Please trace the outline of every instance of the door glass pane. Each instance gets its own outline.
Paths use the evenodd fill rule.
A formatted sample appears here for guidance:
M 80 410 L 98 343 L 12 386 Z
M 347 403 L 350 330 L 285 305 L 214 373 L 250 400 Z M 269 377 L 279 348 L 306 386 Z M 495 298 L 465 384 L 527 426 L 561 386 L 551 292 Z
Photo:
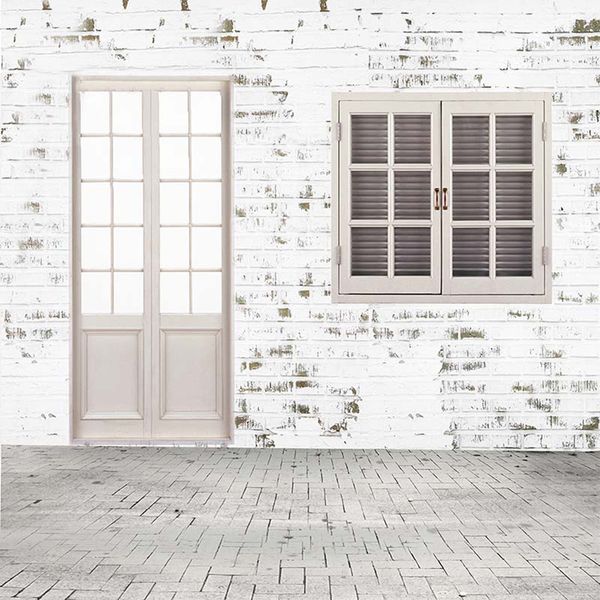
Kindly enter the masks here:
M 394 229 L 394 255 L 395 267 L 394 272 L 396 276 L 429 276 L 431 273 L 431 231 L 429 227 L 399 227 Z
M 221 224 L 222 215 L 221 192 L 221 182 L 196 182 L 192 184 L 192 222 L 195 224 Z
M 160 225 L 189 224 L 189 184 L 186 182 L 161 182 L 160 187 Z
M 489 164 L 489 116 L 460 116 L 454 115 L 452 119 L 452 144 L 453 164 Z
M 162 272 L 160 276 L 160 313 L 189 313 L 189 272 L 173 272 L 175 273 Z
M 143 273 L 122 273 L 116 272 L 114 275 L 114 313 L 119 314 L 143 314 Z
M 532 115 L 498 115 L 496 118 L 496 162 L 502 164 L 511 163 L 532 164 Z
M 532 228 L 498 228 L 496 231 L 496 275 L 499 277 L 510 276 L 514 277 L 519 276 L 532 276 Z
M 386 220 L 388 216 L 388 175 L 387 171 L 353 171 L 351 174 L 351 211 L 352 219 L 381 219 Z
M 351 149 L 351 159 L 352 163 L 363 164 L 367 163 L 388 164 L 388 116 L 384 114 L 366 115 L 360 115 L 356 114 L 351 116 L 351 134 L 352 138 Z
M 143 229 L 140 227 L 115 227 L 113 231 L 114 247 L 114 269 L 143 269 Z
M 453 228 L 453 247 L 452 251 L 453 263 L 453 277 L 464 277 L 489 276 L 489 229 L 485 228 Z
M 221 96 L 220 92 L 210 91 L 205 91 L 201 92 L 191 92 L 191 130 L 193 134 L 221 134 Z
M 117 224 L 125 224 L 134 225 L 143 223 L 143 184 L 135 182 L 113 182 L 114 206 L 114 222 Z
M 81 169 L 81 179 L 101 179 L 108 180 L 110 177 L 110 138 L 106 137 L 97 138 L 93 137 L 84 137 L 80 139 Z
M 532 199 L 533 195 L 532 172 L 518 172 L 496 171 L 496 216 L 497 220 L 527 220 L 532 218 Z
M 192 313 L 220 313 L 222 310 L 222 274 L 219 272 L 214 273 L 211 272 L 207 273 L 192 273 Z
M 189 231 L 187 227 L 161 227 L 160 234 L 160 267 L 166 269 L 189 269 Z
M 81 221 L 83 225 L 96 224 L 110 224 L 111 218 L 111 198 L 110 183 L 81 183 Z
M 131 137 L 117 137 L 113 139 L 113 175 L 115 179 L 129 179 L 140 180 L 143 176 L 142 139 Z
M 431 178 L 430 171 L 396 171 L 394 175 L 394 205 L 395 219 L 399 220 L 406 219 L 428 219 L 431 214 L 432 197 Z
M 453 177 L 452 200 L 452 216 L 455 221 L 474 220 L 483 220 L 487 221 L 489 217 L 489 171 L 483 172 L 454 172 L 452 176 Z
M 87 91 L 80 94 L 81 107 L 80 126 L 80 130 L 82 134 L 109 134 L 109 92 L 99 91 Z
M 192 230 L 192 268 L 197 269 L 206 269 L 221 268 L 222 258 L 221 227 L 194 227 Z
M 88 270 L 99 269 L 111 269 L 111 245 L 110 228 L 106 227 L 86 227 L 81 229 L 81 267 Z
M 161 179 L 189 179 L 188 137 L 176 137 L 174 138 L 160 138 L 160 175 Z
M 429 164 L 431 161 L 431 116 L 428 114 L 421 115 L 415 114 L 394 114 L 394 162 L 398 164 L 407 163 L 422 163 Z
M 112 97 L 112 131 L 116 134 L 142 134 L 142 96 L 141 92 L 113 92 Z
M 184 91 L 179 92 L 159 92 L 159 134 L 188 134 L 188 93 Z
M 192 177 L 195 179 L 221 179 L 221 139 L 217 137 L 201 137 L 192 139 Z
M 103 314 L 110 313 L 111 309 L 111 273 L 99 273 L 87 272 L 81 274 L 81 312 L 85 314 Z
M 351 229 L 351 247 L 352 251 L 351 268 L 351 274 L 354 276 L 387 276 L 388 272 L 388 247 L 387 242 L 388 232 L 387 227 L 356 227 Z

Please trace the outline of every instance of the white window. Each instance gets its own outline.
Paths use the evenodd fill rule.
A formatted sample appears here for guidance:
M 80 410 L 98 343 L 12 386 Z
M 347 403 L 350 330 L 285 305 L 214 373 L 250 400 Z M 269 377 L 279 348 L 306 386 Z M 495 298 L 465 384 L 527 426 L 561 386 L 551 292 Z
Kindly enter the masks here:
M 448 93 L 355 93 L 333 94 L 333 112 L 333 299 L 342 302 L 550 302 L 550 121 L 551 99 L 549 93 L 518 93 L 452 92 Z

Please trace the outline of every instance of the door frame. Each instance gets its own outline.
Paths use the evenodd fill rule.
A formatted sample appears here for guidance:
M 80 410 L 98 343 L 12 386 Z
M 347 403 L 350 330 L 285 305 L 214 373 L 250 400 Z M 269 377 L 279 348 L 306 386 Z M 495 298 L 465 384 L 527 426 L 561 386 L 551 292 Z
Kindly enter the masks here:
M 88 73 L 82 72 L 73 74 L 71 78 L 70 142 L 70 219 L 71 229 L 69 255 L 70 280 L 69 285 L 69 296 L 71 323 L 69 334 L 69 441 L 73 444 L 93 444 L 156 445 L 209 443 L 226 445 L 234 441 L 233 411 L 234 373 L 233 337 L 234 333 L 233 281 L 233 164 L 233 109 L 234 77 L 225 75 L 145 75 L 139 72 L 114 74 L 98 72 Z M 79 438 L 76 434 L 76 422 L 79 418 L 83 375 L 81 371 L 82 331 L 82 316 L 80 312 L 80 235 L 81 231 L 80 164 L 80 108 L 79 93 L 83 84 L 86 88 L 111 91 L 130 91 L 160 90 L 161 82 L 169 89 L 186 89 L 186 83 L 219 83 L 223 96 L 223 115 L 229 115 L 222 122 L 222 231 L 222 287 L 223 299 L 221 351 L 222 349 L 221 374 L 223 413 L 227 435 L 215 437 L 199 436 L 170 439 L 152 439 L 149 428 L 152 418 L 152 374 L 147 366 L 153 364 L 154 347 L 149 358 L 144 361 L 142 380 L 144 387 L 142 394 L 146 399 L 144 434 L 138 438 L 105 437 L 99 438 Z M 150 175 L 146 170 L 148 159 L 144 150 L 144 232 L 153 207 L 146 201 L 146 186 L 152 186 Z M 153 312 L 145 309 L 142 316 L 144 329 L 151 337 Z M 153 270 L 148 268 L 148 239 L 144 233 L 144 272 L 148 278 Z M 158 282 L 152 280 L 150 293 L 154 296 Z M 144 298 L 146 304 L 147 295 L 145 285 Z M 146 133 L 144 122 L 144 138 Z

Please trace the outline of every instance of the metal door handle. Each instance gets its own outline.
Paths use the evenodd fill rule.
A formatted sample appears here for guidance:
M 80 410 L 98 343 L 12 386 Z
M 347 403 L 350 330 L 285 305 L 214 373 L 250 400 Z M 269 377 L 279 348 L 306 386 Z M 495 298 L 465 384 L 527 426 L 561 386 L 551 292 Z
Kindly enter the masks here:
M 439 188 L 435 187 L 434 190 L 435 195 L 434 198 L 435 198 L 434 203 L 434 209 L 436 210 L 440 210 L 439 197 Z
M 447 210 L 448 208 L 448 188 L 444 187 L 442 190 L 443 194 L 443 204 L 442 206 L 443 210 Z

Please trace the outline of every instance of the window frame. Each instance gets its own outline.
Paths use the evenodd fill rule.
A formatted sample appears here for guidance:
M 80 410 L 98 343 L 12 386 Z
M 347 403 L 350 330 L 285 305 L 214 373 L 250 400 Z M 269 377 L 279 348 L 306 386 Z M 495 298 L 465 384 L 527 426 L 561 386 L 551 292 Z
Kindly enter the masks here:
M 332 302 L 337 303 L 551 303 L 551 224 L 551 176 L 552 150 L 551 125 L 552 96 L 551 92 L 519 91 L 460 90 L 445 92 L 413 91 L 403 92 L 337 92 L 332 94 L 332 280 Z M 543 293 L 479 292 L 448 292 L 444 286 L 451 274 L 447 270 L 450 263 L 440 240 L 438 250 L 441 255 L 441 293 L 422 293 L 350 292 L 344 291 L 344 273 L 349 269 L 350 257 L 344 242 L 349 237 L 350 225 L 342 226 L 343 207 L 341 197 L 345 189 L 342 179 L 347 168 L 342 164 L 350 141 L 348 126 L 343 117 L 348 111 L 343 108 L 350 102 L 374 103 L 382 102 L 382 112 L 389 109 L 383 107 L 384 103 L 435 102 L 440 104 L 440 151 L 441 170 L 444 177 L 448 171 L 450 151 L 444 152 L 444 144 L 448 142 L 444 130 L 444 103 L 483 102 L 495 103 L 508 102 L 541 103 L 542 116 L 539 167 L 542 171 L 540 179 L 544 190 L 533 198 L 533 210 L 541 210 L 542 244 L 539 248 L 533 247 L 532 260 L 542 262 L 540 276 L 543 280 Z M 448 230 L 450 219 L 442 217 L 442 231 Z M 510 286 L 512 282 L 506 281 L 506 287 Z

